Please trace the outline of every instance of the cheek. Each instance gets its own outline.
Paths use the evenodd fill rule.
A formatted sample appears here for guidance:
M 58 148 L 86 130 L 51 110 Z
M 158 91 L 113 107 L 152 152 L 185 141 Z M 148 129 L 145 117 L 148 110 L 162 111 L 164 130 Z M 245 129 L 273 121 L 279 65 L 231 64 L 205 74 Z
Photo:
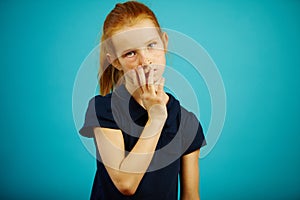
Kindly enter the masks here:
M 158 58 L 157 56 L 157 62 L 155 63 L 157 66 L 157 70 L 154 75 L 156 80 L 158 80 L 162 77 L 165 70 L 166 61 L 164 56 Z
M 153 63 L 154 63 L 156 64 L 165 66 L 166 63 L 165 54 L 163 51 L 160 51 L 155 54 L 154 53 L 152 59 Z
M 123 71 L 126 72 L 130 70 L 135 69 L 138 65 L 136 62 L 132 61 L 120 60 L 120 64 L 122 68 Z

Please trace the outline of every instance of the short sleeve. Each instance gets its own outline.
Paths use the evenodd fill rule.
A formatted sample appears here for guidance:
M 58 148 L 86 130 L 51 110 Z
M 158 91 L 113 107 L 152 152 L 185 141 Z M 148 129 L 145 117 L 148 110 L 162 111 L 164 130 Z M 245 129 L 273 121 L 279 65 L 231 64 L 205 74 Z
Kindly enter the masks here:
M 182 133 L 183 138 L 182 139 L 182 148 L 183 155 L 185 155 L 197 150 L 206 145 L 206 141 L 205 138 L 201 124 L 197 118 L 193 113 L 189 112 L 182 108 L 181 111 L 181 115 L 182 127 L 180 128 L 183 132 Z
M 111 105 L 110 100 L 111 98 L 105 96 L 105 97 L 99 95 L 94 97 L 89 101 L 89 102 L 86 113 L 85 114 L 85 118 L 84 123 L 82 127 L 79 131 L 80 134 L 85 137 L 89 137 L 90 138 L 94 136 L 93 132 L 93 128 L 95 127 L 116 128 L 117 128 L 117 126 L 113 118 L 111 111 Z

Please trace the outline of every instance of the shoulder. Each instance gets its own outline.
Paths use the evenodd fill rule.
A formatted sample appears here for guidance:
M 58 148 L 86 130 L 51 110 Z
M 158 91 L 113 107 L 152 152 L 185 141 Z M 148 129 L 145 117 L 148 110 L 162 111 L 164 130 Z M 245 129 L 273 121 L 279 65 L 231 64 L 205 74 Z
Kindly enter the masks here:
M 168 93 L 167 93 L 169 97 L 169 101 L 167 105 L 167 109 L 172 113 L 169 113 L 170 115 L 179 114 L 178 117 L 181 117 L 181 122 L 187 122 L 185 123 L 192 122 L 198 122 L 198 120 L 196 116 L 193 112 L 189 111 L 181 105 L 180 101 L 175 98 L 172 94 Z
M 95 109 L 97 115 L 101 115 L 102 113 L 106 113 L 111 107 L 111 94 L 109 94 L 105 96 L 99 95 L 97 95 L 90 99 L 88 107 L 91 108 Z
M 183 137 L 182 150 L 183 148 L 184 155 L 186 155 L 199 149 L 206 144 L 205 136 L 204 135 L 202 126 L 199 120 L 195 114 L 193 112 L 189 111 L 182 106 L 181 107 L 180 112 L 181 114 L 179 132 Z
M 101 127 L 116 128 L 116 123 L 115 125 L 114 118 L 112 113 L 111 104 L 111 93 L 105 96 L 99 95 L 98 95 L 92 98 L 89 103 L 89 109 L 95 110 L 94 111 Z
M 192 112 L 188 110 L 182 106 L 180 106 L 181 112 L 181 116 L 183 121 L 187 123 L 199 123 L 199 121 L 196 115 Z
M 169 96 L 169 100 L 167 104 L 167 108 L 168 112 L 170 111 L 175 112 L 179 112 L 180 110 L 180 103 L 172 94 L 168 93 L 166 94 Z
M 199 125 L 200 124 L 198 119 L 194 113 L 190 111 L 189 111 L 180 104 L 179 100 L 178 100 L 171 94 L 167 93 L 169 97 L 169 101 L 167 105 L 168 114 L 168 118 L 166 123 L 167 127 L 176 125 L 177 128 L 179 128 L 179 130 L 188 130 L 197 128 Z
M 168 108 L 168 116 L 170 116 L 170 118 L 176 118 L 176 121 L 179 122 L 179 131 L 189 132 L 193 132 L 197 131 L 198 128 L 202 129 L 200 122 L 197 117 L 194 113 L 188 110 L 183 106 L 181 104 L 172 94 L 167 93 L 169 96 L 169 101 L 167 106 Z
M 94 105 L 100 105 L 98 104 L 102 105 L 101 104 L 107 105 L 105 104 L 110 104 L 111 100 L 111 93 L 104 96 L 100 95 L 97 95 L 92 98 L 91 97 L 90 103 L 92 102 L 96 104 Z

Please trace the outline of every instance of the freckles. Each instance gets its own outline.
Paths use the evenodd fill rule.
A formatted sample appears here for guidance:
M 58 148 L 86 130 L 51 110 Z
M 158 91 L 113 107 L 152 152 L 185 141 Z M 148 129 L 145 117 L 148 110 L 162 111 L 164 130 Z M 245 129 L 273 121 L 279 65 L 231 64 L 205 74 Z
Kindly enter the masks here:
M 166 60 L 165 55 L 164 53 L 158 53 L 160 54 L 155 54 L 157 55 L 153 56 L 153 61 L 151 62 L 155 63 L 159 63 L 161 64 L 165 63 Z
M 122 67 L 122 68 L 130 70 L 133 69 L 134 69 L 138 66 L 134 63 L 136 62 L 130 62 L 123 60 L 125 61 L 121 62 L 120 63 Z

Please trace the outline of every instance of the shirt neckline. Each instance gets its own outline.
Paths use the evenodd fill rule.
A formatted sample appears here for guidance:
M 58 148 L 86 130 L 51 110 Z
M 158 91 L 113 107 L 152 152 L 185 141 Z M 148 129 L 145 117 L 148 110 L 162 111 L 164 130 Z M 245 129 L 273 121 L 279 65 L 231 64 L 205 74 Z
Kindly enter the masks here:
M 123 83 L 115 88 L 113 92 L 116 98 L 118 98 L 118 102 L 120 101 L 122 107 L 125 106 L 124 109 L 129 109 L 130 114 L 131 118 L 135 121 L 139 120 L 141 117 L 145 117 L 146 114 L 147 116 L 147 111 L 136 101 L 128 91 Z M 180 109 L 180 105 L 178 101 L 169 93 L 166 94 L 169 96 L 169 100 L 167 104 L 168 117 L 165 124 L 168 126 L 171 126 L 173 121 L 175 120 Z

